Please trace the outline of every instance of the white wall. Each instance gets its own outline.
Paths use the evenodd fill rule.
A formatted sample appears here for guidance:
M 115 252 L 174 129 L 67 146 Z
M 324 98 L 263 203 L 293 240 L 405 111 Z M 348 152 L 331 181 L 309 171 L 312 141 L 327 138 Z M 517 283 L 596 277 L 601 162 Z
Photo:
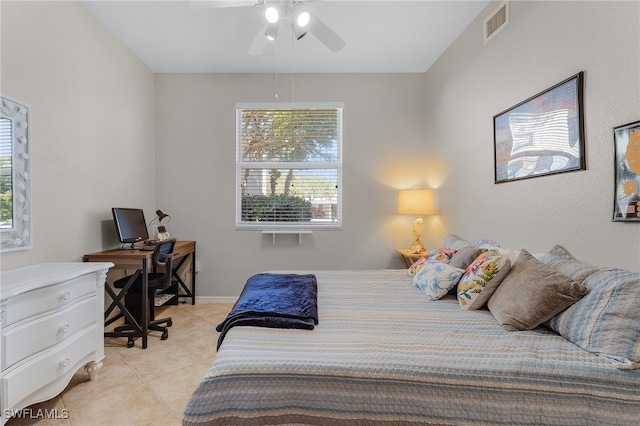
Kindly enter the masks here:
M 234 229 L 235 102 L 274 101 L 275 81 L 274 75 L 154 75 L 77 2 L 1 2 L 1 92 L 31 105 L 33 250 L 1 254 L 2 269 L 42 261 L 73 261 L 112 242 L 103 240 L 102 222 L 111 227 L 111 206 L 141 206 L 150 218 L 157 207 L 174 216 L 168 229 L 181 239 L 197 239 L 201 271 L 198 278 L 199 296 L 236 296 L 249 274 L 268 269 L 384 268 L 401 266 L 392 249 L 410 244 L 412 218 L 394 214 L 398 188 L 440 187 L 443 216 L 425 218 L 425 245 L 434 247 L 448 231 L 466 238 L 490 237 L 509 247 L 525 246 L 533 251 L 545 251 L 555 242 L 563 244 L 581 260 L 640 270 L 640 225 L 611 222 L 613 183 L 612 127 L 640 119 L 639 8 L 638 2 L 511 2 L 511 24 L 485 47 L 481 39 L 481 20 L 495 5 L 490 5 L 426 74 L 366 75 L 294 75 L 296 101 L 341 101 L 345 103 L 344 162 L 344 230 L 317 232 L 298 246 L 296 236 L 282 236 L 274 247 L 269 236 Z M 585 70 L 587 170 L 497 185 L 493 184 L 492 116 L 579 71 Z M 290 100 L 291 75 L 279 75 L 279 99 Z
M 447 229 L 467 239 L 490 237 L 507 247 L 523 247 L 540 252 L 546 251 L 555 243 L 560 243 L 579 259 L 593 264 L 616 266 L 640 271 L 640 223 L 612 223 L 614 170 L 613 163 L 613 128 L 640 119 L 640 2 L 539 2 L 511 1 L 511 23 L 485 46 L 482 41 L 482 21 L 498 4 L 491 3 L 425 75 L 427 134 L 438 147 L 436 151 L 447 166 L 443 186 L 443 219 Z M 587 170 L 494 185 L 492 116 L 583 70 L 585 73 L 585 110 Z
M 110 208 L 114 206 L 143 207 L 151 214 L 154 210 L 154 75 L 118 41 L 78 2 L 61 2 L 1 1 L 1 93 L 30 105 L 32 223 L 33 249 L 25 251 L 2 253 L 1 269 L 46 261 L 79 261 L 84 253 L 95 252 L 112 243 L 114 236 Z M 103 220 L 109 226 L 103 237 Z
M 412 217 L 396 216 L 397 189 L 427 185 L 428 169 L 424 158 L 422 74 L 370 75 L 294 75 L 295 101 L 344 101 L 343 229 L 339 231 L 315 231 L 312 236 L 303 236 L 299 247 L 297 235 L 278 236 L 274 246 L 271 238 L 256 231 L 235 231 L 235 102 L 273 102 L 275 98 L 275 75 L 217 75 L 163 74 L 156 76 L 157 206 L 173 216 L 168 229 L 180 239 L 196 239 L 200 268 L 197 294 L 201 296 L 237 296 L 249 276 L 260 271 L 282 269 L 357 269 L 398 267 L 402 264 L 392 248 L 410 246 Z M 279 76 L 278 100 L 291 101 L 291 75 L 283 74 Z

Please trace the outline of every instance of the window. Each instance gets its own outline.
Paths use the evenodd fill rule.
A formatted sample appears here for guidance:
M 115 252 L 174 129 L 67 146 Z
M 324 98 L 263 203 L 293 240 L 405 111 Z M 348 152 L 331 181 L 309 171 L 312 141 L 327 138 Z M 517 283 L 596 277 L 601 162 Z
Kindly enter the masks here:
M 236 104 L 236 229 L 278 230 L 337 229 L 341 228 L 342 144 L 342 105 L 333 103 L 313 104 Z

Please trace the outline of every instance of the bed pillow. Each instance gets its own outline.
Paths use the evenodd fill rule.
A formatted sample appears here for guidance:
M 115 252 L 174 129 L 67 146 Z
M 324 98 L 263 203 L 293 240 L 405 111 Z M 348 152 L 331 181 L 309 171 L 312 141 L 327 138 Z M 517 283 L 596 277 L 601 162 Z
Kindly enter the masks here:
M 588 351 L 599 355 L 611 362 L 619 369 L 640 369 L 640 273 L 613 268 L 600 268 L 583 279 L 583 283 L 589 290 L 589 294 L 575 304 L 546 323 L 547 326 L 570 341 Z
M 437 261 L 427 261 L 417 274 L 414 281 L 419 288 L 423 290 L 429 300 L 438 300 L 447 294 L 451 288 L 455 287 L 465 271 L 462 269 L 453 267 L 445 263 Z
M 460 307 L 465 310 L 476 310 L 484 306 L 509 271 L 511 266 L 510 260 L 495 251 L 491 250 L 479 255 L 466 269 L 458 285 L 457 295 Z
M 452 248 L 458 250 L 466 246 L 472 246 L 471 243 L 458 237 L 458 236 L 452 234 L 448 234 L 441 243 L 441 247 Z
M 508 331 L 529 330 L 534 328 L 553 317 L 582 298 L 588 293 L 588 289 L 583 285 L 558 272 L 535 258 L 527 250 L 521 250 L 520 254 L 509 272 L 488 302 L 489 310 L 503 327 Z
M 485 247 L 496 248 L 500 247 L 500 244 L 490 239 L 484 238 L 476 240 L 471 244 L 476 247 L 481 248 Z
M 485 248 L 489 246 L 492 248 L 501 246 L 499 244 L 492 240 L 484 238 L 476 240 L 472 243 L 466 240 L 462 239 L 455 235 L 451 234 L 447 234 L 447 235 L 442 242 L 440 247 L 453 248 L 457 250 L 467 246 L 471 246 L 479 248 Z
M 456 251 L 455 249 L 445 248 L 438 248 L 428 252 L 410 266 L 406 273 L 410 276 L 414 278 L 417 273 L 427 261 L 433 260 L 445 263 L 447 264 Z
M 466 246 L 456 251 L 453 255 L 449 261 L 448 264 L 457 268 L 465 269 L 485 250 L 471 246 Z
M 472 246 L 465 246 L 457 251 L 451 258 L 448 264 L 452 266 L 466 270 L 467 267 L 482 253 L 487 250 L 482 249 Z M 456 294 L 457 290 L 457 286 L 452 288 L 449 292 L 449 294 Z
M 483 245 L 479 247 L 488 250 L 494 250 L 503 256 L 508 258 L 512 263 L 516 261 L 517 258 L 520 253 L 521 249 L 512 249 L 499 247 L 488 245 Z M 531 253 L 535 258 L 542 262 L 546 258 L 547 253 Z
M 495 248 L 496 251 L 501 255 L 507 258 L 513 263 L 516 261 L 521 251 L 521 249 L 515 249 L 499 248 Z
M 546 255 L 543 261 L 546 264 L 552 267 L 559 272 L 569 277 L 578 282 L 583 282 L 586 277 L 595 272 L 598 271 L 598 268 L 578 261 L 564 248 L 559 245 L 554 245 Z

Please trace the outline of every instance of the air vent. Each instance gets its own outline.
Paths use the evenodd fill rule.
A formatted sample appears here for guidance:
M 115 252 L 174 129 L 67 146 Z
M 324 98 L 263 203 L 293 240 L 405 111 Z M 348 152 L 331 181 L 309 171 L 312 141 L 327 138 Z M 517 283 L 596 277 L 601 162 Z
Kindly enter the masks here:
M 509 23 L 509 1 L 507 0 L 500 4 L 500 6 L 496 9 L 485 19 L 484 24 L 484 44 L 488 43 L 493 37 Z

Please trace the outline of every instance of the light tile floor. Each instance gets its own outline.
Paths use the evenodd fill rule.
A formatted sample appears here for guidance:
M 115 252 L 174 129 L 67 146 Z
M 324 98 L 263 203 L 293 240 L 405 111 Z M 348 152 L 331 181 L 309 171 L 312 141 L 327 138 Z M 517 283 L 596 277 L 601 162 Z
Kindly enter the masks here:
M 56 413 L 58 418 L 12 419 L 5 426 L 37 425 L 42 426 L 116 426 L 139 425 L 168 426 L 181 425 L 182 413 L 189 397 L 210 366 L 215 357 L 218 334 L 214 327 L 224 320 L 233 305 L 202 303 L 197 305 L 183 304 L 156 310 L 156 318 L 171 316 L 173 324 L 169 329 L 169 340 L 161 341 L 157 332 L 150 332 L 147 349 L 142 350 L 139 338 L 133 348 L 126 348 L 126 339 L 105 338 L 105 356 L 104 365 L 95 381 L 90 381 L 83 368 L 75 375 L 68 386 L 58 397 L 29 407 L 34 418 L 37 413 Z

